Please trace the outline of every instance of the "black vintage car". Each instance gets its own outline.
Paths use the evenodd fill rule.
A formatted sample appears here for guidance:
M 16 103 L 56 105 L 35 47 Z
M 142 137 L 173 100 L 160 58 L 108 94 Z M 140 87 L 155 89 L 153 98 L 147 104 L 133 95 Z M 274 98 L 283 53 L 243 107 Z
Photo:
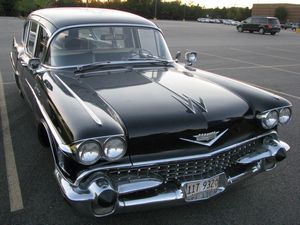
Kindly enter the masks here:
M 55 8 L 39 10 L 31 13 L 24 25 L 24 30 L 21 44 L 14 39 L 12 44 L 11 61 L 17 85 L 21 95 L 27 100 L 35 115 L 39 141 L 52 151 L 55 164 L 55 176 L 62 193 L 69 203 L 82 212 L 99 217 L 122 211 L 134 210 L 150 206 L 157 206 L 197 201 L 210 198 L 222 192 L 235 182 L 254 174 L 274 168 L 278 162 L 285 158 L 290 146 L 278 138 L 277 131 L 278 126 L 289 122 L 291 115 L 291 103 L 281 97 L 237 81 L 191 67 L 197 56 L 193 51 L 186 54 L 186 65 L 172 59 L 161 31 L 154 23 L 133 14 L 105 9 L 81 8 Z

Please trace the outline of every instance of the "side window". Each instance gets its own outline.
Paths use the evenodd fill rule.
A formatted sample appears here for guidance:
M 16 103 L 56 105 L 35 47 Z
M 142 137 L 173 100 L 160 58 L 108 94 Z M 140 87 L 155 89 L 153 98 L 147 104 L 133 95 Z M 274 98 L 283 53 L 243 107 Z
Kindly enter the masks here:
M 35 42 L 37 35 L 37 27 L 38 27 L 36 23 L 35 22 L 31 22 L 30 31 L 29 29 L 29 34 L 27 42 L 27 44 L 26 48 L 29 54 L 30 52 L 31 56 L 33 53 Z
M 249 18 L 245 20 L 247 24 L 248 23 L 251 23 L 251 21 L 252 23 L 251 18 Z M 252 20 L 253 20 L 253 19 L 252 18 Z
M 41 59 L 45 55 L 46 51 L 47 44 L 49 37 L 46 31 L 40 26 L 39 28 L 38 37 L 36 45 L 36 48 L 34 56 Z
M 29 28 L 29 22 L 26 22 L 24 25 L 23 33 L 22 40 L 23 44 L 25 44 L 27 39 Z

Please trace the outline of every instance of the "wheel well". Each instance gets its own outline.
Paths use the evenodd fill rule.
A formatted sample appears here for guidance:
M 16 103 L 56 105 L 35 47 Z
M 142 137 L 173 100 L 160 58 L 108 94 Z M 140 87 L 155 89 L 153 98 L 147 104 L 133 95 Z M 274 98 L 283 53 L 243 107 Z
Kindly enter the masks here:
M 41 121 L 38 125 L 37 131 L 39 142 L 45 147 L 50 147 L 50 143 L 47 131 L 45 126 Z

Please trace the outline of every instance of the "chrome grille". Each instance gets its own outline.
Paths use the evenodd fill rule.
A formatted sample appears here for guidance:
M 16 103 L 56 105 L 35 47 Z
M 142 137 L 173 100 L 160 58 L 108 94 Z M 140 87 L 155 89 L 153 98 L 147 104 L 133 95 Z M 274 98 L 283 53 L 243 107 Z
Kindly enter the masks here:
M 184 161 L 173 163 L 163 164 L 152 166 L 146 167 L 142 167 L 130 169 L 113 169 L 106 172 L 110 175 L 115 176 L 118 178 L 126 177 L 130 177 L 129 175 L 139 176 L 143 177 L 151 175 L 156 174 L 160 176 L 164 179 L 164 182 L 173 181 L 180 181 L 180 182 L 188 180 L 200 179 L 209 177 L 213 176 L 222 172 L 229 172 L 233 170 L 237 170 L 238 168 L 236 161 L 241 157 L 256 150 L 257 141 L 253 141 L 246 144 L 215 155 L 211 157 L 203 159 Z

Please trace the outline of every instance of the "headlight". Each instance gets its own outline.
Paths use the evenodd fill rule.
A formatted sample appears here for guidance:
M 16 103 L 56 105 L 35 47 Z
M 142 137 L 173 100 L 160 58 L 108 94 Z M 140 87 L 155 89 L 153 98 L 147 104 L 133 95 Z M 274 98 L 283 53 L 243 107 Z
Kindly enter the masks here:
M 101 156 L 101 148 L 97 141 L 87 141 L 85 142 L 83 142 L 79 147 L 77 153 L 77 157 L 80 163 L 86 165 L 91 165 L 93 164 L 99 160 Z
M 261 118 L 262 126 L 266 129 L 270 129 L 275 127 L 278 123 L 278 112 L 274 110 L 272 111 L 271 111 L 261 116 Z
M 104 151 L 104 157 L 107 159 L 105 160 L 111 161 L 119 159 L 125 155 L 126 151 L 127 148 L 126 143 L 122 138 L 109 138 L 104 144 L 104 148 L 103 153 Z
M 279 120 L 280 124 L 284 124 L 288 123 L 291 117 L 291 112 L 290 108 L 284 108 L 280 110 L 279 115 Z

